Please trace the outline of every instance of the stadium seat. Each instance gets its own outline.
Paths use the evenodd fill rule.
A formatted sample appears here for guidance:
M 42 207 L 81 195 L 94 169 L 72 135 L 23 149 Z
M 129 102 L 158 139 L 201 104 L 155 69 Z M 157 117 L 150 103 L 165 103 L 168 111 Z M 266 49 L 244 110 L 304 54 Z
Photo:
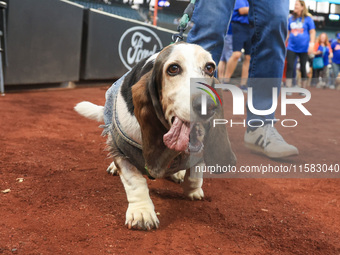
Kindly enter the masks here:
M 128 18 L 136 20 L 143 21 L 143 20 L 136 10 L 133 9 L 127 6 L 122 5 L 118 4 L 111 4 L 111 5 L 100 3 L 90 2 L 78 0 L 72 0 L 72 1 L 85 7 L 103 11 L 109 13 Z

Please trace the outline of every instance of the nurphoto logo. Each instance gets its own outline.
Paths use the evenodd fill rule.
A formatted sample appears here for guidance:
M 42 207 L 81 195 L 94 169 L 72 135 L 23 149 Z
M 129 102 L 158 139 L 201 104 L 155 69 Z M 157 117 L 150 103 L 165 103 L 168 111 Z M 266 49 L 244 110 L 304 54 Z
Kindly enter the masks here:
M 198 89 L 202 90 L 201 99 L 201 115 L 207 115 L 207 96 L 209 96 L 217 106 L 217 98 L 221 106 L 223 105 L 220 97 L 216 90 L 216 89 L 220 89 L 231 92 L 233 100 L 232 106 L 232 110 L 233 115 L 245 115 L 245 99 L 243 91 L 237 86 L 229 84 L 215 84 L 213 87 L 203 82 L 196 82 L 196 86 L 198 84 L 205 87 L 195 87 Z M 295 105 L 304 115 L 309 116 L 313 115 L 307 110 L 307 108 L 303 105 L 311 100 L 311 94 L 309 90 L 302 88 L 281 88 L 281 116 L 287 116 L 287 105 Z M 261 119 L 253 119 L 246 122 L 246 120 L 236 122 L 231 119 L 213 119 L 213 128 L 217 125 L 225 125 L 229 123 L 230 127 L 237 125 L 256 127 L 264 126 L 267 122 L 273 124 L 279 121 L 283 127 L 294 127 L 298 125 L 297 119 L 265 119 L 265 122 Z M 272 106 L 268 109 L 255 109 L 253 101 L 253 88 L 248 86 L 247 106 L 250 112 L 258 116 L 267 116 L 275 112 L 278 106 L 278 88 L 274 87 L 272 89 Z M 287 98 L 287 96 L 292 94 L 298 94 L 303 96 L 300 98 Z

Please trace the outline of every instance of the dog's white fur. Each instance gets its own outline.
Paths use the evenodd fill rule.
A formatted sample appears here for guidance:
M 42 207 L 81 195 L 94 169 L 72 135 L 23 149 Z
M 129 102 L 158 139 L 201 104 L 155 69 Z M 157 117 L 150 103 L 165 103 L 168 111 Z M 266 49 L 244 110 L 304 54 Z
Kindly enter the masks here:
M 149 230 L 152 228 L 158 228 L 159 224 L 159 221 L 156 215 L 153 204 L 149 195 L 149 192 L 146 180 L 141 174 L 138 169 L 126 160 L 118 157 L 117 162 L 121 167 L 120 177 L 125 189 L 127 195 L 127 199 L 129 204 L 126 214 L 126 219 L 125 224 L 130 228 L 145 229 Z
M 81 115 L 87 118 L 100 122 L 104 121 L 104 108 L 103 106 L 99 106 L 87 101 L 83 101 L 83 102 L 77 104 L 74 108 L 74 110 L 78 112 Z
M 162 105 L 167 107 L 163 109 L 166 120 L 170 123 L 173 116 L 176 116 L 184 121 L 190 122 L 190 99 L 191 95 L 190 78 L 206 78 L 207 76 L 204 71 L 204 68 L 207 63 L 214 63 L 210 54 L 208 54 L 200 47 L 196 45 L 184 44 L 179 44 L 174 48 L 173 52 L 166 61 L 163 68 L 163 74 L 165 74 L 167 69 L 171 64 L 175 63 L 180 65 L 182 70 L 182 74 L 173 77 L 164 75 L 162 87 L 162 93 L 164 96 L 162 99 Z

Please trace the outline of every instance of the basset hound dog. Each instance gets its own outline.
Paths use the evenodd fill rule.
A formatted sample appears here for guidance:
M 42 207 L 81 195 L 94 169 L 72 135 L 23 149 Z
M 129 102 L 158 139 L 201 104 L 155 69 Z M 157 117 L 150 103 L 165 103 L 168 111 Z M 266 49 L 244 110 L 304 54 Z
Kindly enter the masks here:
M 201 102 L 199 94 L 190 93 L 190 78 L 207 78 L 212 82 L 215 69 L 215 64 L 210 54 L 200 46 L 181 42 L 166 47 L 158 53 L 139 62 L 135 67 L 116 82 L 111 87 L 106 93 L 106 101 L 105 106 L 98 106 L 88 102 L 82 102 L 76 105 L 75 109 L 79 114 L 91 119 L 105 122 L 103 134 L 108 136 L 107 143 L 113 162 L 107 170 L 111 173 L 118 172 L 127 194 L 128 205 L 125 224 L 131 229 L 139 229 L 148 230 L 159 227 L 159 221 L 155 212 L 153 203 L 150 198 L 147 183 L 143 175 L 147 175 L 151 178 L 171 177 L 178 180 L 183 179 L 181 183 L 184 193 L 188 198 L 200 200 L 205 196 L 202 189 L 203 180 L 201 174 L 190 174 L 190 168 L 196 165 L 235 165 L 236 158 L 231 148 L 227 132 L 224 124 L 213 127 L 209 121 L 213 118 L 223 118 L 223 107 L 208 103 L 206 116 L 201 115 Z

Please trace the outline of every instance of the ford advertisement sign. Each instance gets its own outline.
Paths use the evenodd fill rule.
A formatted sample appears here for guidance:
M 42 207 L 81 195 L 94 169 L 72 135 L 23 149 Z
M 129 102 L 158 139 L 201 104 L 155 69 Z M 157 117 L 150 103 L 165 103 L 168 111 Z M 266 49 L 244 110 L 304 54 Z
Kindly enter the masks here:
M 129 70 L 142 59 L 151 56 L 159 50 L 163 48 L 163 44 L 157 34 L 150 29 L 146 27 L 140 26 L 136 26 L 128 29 L 121 37 L 119 43 L 119 56 L 122 62 L 128 70 Z
M 97 10 L 90 9 L 85 17 L 87 19 L 86 44 L 86 54 L 83 58 L 81 72 L 81 78 L 85 80 L 96 79 L 117 79 L 126 73 L 142 59 L 150 56 L 168 45 L 172 42 L 172 35 L 178 32 L 153 26 L 129 19 L 123 18 L 119 16 L 105 13 Z

